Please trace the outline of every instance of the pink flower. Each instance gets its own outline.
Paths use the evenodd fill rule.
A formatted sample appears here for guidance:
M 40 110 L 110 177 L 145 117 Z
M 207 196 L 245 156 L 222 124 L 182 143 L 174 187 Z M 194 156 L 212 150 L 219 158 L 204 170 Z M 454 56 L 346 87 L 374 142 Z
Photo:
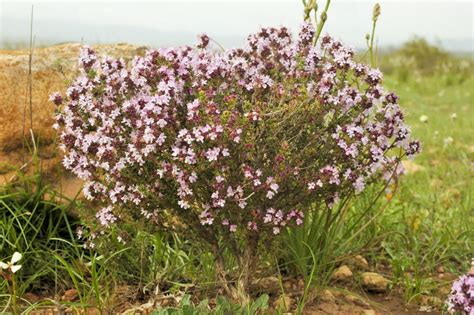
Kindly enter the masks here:
M 107 206 L 109 207 L 102 208 L 98 213 L 97 211 L 96 218 L 99 220 L 100 224 L 104 226 L 105 227 L 110 227 L 111 224 L 117 221 L 117 217 L 112 213 L 112 206 Z
M 206 151 L 206 158 L 207 158 L 209 162 L 216 161 L 218 157 L 220 152 L 220 148 L 214 148 Z
M 268 199 L 272 199 L 275 194 L 275 192 L 271 190 L 269 190 L 266 195 L 266 196 Z
M 451 292 L 446 301 L 446 305 L 448 306 L 448 312 L 453 313 L 472 314 L 474 311 L 474 260 L 473 258 L 471 269 L 467 275 L 463 275 L 456 280 L 452 285 Z

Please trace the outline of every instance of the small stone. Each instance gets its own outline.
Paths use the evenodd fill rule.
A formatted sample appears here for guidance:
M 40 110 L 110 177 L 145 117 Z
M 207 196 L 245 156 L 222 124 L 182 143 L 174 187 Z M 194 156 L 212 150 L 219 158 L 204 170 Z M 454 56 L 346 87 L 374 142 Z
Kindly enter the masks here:
M 78 291 L 74 289 L 68 289 L 70 290 L 66 290 L 61 298 L 62 301 L 66 301 L 71 302 L 75 301 L 78 297 Z
M 344 298 L 347 302 L 360 306 L 364 307 L 368 307 L 369 305 L 367 302 L 360 298 L 351 294 L 348 294 L 344 296 Z
M 363 256 L 359 255 L 357 255 L 351 259 L 352 264 L 356 267 L 361 270 L 367 270 L 369 269 L 369 265 L 367 261 Z
M 335 302 L 336 298 L 332 292 L 330 290 L 326 289 L 321 293 L 321 300 L 325 302 Z
M 292 302 L 292 298 L 287 295 L 283 294 L 285 295 L 281 295 L 274 303 L 274 307 L 278 310 L 282 312 L 289 312 L 291 308 Z
M 370 310 L 363 310 L 362 313 L 364 315 L 376 315 L 376 312 L 374 310 L 368 309 Z
M 390 281 L 381 275 L 373 272 L 364 272 L 361 276 L 362 281 L 362 285 L 365 290 L 369 291 L 382 293 L 387 291 Z
M 445 271 L 444 267 L 442 266 L 438 266 L 437 268 L 437 272 L 440 273 L 444 273 Z
M 339 281 L 342 282 L 350 280 L 353 276 L 353 274 L 352 272 L 347 265 L 343 265 L 341 266 L 335 270 L 331 276 L 331 279 L 335 281 Z

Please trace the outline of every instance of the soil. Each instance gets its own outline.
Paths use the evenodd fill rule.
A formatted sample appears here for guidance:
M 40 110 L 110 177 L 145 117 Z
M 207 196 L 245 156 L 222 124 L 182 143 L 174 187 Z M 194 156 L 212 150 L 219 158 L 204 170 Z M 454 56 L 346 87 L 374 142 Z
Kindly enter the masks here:
M 337 300 L 334 302 L 320 302 L 307 305 L 303 313 L 306 315 L 324 315 L 328 314 L 335 315 L 369 315 L 373 314 L 378 315 L 405 315 L 428 314 L 441 314 L 441 312 L 428 308 L 424 311 L 418 306 L 406 306 L 400 297 L 390 296 L 370 296 L 368 302 L 369 306 L 363 306 L 341 300 Z M 96 315 L 101 313 L 96 307 L 91 307 L 84 309 L 77 307 L 49 307 L 45 306 L 29 313 L 33 315 L 79 314 Z M 111 312 L 104 312 L 101 314 L 140 314 L 147 315 L 152 313 L 154 307 L 147 309 L 151 304 L 147 303 L 142 305 L 133 305 L 126 302 L 122 307 L 122 309 Z M 269 315 L 276 312 L 271 307 L 268 311 Z M 294 311 L 287 313 L 294 314 Z
M 432 305 L 405 304 L 402 297 L 398 294 L 396 289 L 386 293 L 369 293 L 358 290 L 350 291 L 346 287 L 351 284 L 347 284 L 342 287 L 331 287 L 325 290 L 331 292 L 329 300 L 326 294 L 320 294 L 317 299 L 309 294 L 309 300 L 302 314 L 309 315 L 336 314 L 341 315 L 375 315 L 390 314 L 399 315 L 430 314 L 442 314 L 440 310 Z M 40 307 L 29 314 L 38 315 L 61 314 L 85 314 L 89 315 L 104 314 L 150 314 L 159 306 L 173 306 L 177 304 L 176 298 L 171 295 L 163 295 L 145 299 L 137 299 L 136 290 L 130 286 L 122 286 L 117 288 L 117 292 L 113 295 L 112 304 L 116 305 L 112 311 L 105 311 L 101 313 L 96 307 L 89 307 L 85 309 L 78 304 L 75 306 L 64 305 L 67 294 L 57 295 L 57 300 L 63 301 L 50 303 L 55 305 L 64 304 L 60 306 L 48 306 Z M 283 314 L 294 314 L 297 306 L 295 301 L 302 295 L 297 281 L 293 279 L 288 279 L 283 282 L 284 287 L 295 287 L 299 292 L 288 292 L 288 298 L 285 303 L 289 302 L 288 312 Z M 270 297 L 269 308 L 265 314 L 276 314 L 275 306 L 278 302 L 278 293 L 272 288 L 268 288 Z M 53 298 L 41 297 L 29 293 L 23 297 L 31 302 L 54 300 Z M 66 300 L 71 305 L 79 301 L 71 300 Z M 216 299 L 210 298 L 210 306 Z M 199 299 L 194 302 L 198 303 Z
M 368 307 L 361 306 L 344 302 L 340 304 L 336 303 L 323 302 L 316 305 L 311 305 L 305 309 L 304 314 L 309 315 L 337 314 L 340 315 L 352 315 L 359 314 L 364 315 L 375 314 L 379 315 L 386 314 L 400 315 L 404 314 L 408 315 L 421 314 L 441 314 L 441 312 L 424 312 L 419 310 L 419 307 L 413 306 L 405 306 L 401 298 L 392 297 L 388 298 L 375 298 L 370 300 Z M 374 311 L 373 314 L 370 310 Z

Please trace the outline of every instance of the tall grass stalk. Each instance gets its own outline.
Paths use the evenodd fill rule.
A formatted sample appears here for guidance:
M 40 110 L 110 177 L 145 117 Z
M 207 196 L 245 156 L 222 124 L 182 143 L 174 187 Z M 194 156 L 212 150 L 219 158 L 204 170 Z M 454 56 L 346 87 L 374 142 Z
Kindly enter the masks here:
M 376 55 L 376 51 L 374 54 L 374 44 L 375 32 L 377 21 L 381 11 L 380 4 L 377 3 L 374 7 L 373 11 L 372 24 L 372 29 L 370 37 L 370 43 L 369 47 L 370 57 L 371 66 L 374 67 L 376 66 L 376 62 L 375 58 L 377 54 Z

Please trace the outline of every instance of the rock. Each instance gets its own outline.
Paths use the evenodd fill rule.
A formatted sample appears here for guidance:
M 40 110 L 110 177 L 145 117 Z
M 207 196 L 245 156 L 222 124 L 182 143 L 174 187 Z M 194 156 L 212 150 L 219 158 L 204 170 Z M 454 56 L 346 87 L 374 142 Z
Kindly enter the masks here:
M 382 293 L 387 291 L 390 281 L 381 275 L 373 272 L 365 272 L 361 274 L 362 286 L 365 290 L 369 291 Z
M 335 281 L 344 282 L 349 280 L 353 277 L 353 273 L 352 272 L 347 265 L 343 265 L 341 266 L 335 270 L 331 276 L 331 279 Z
M 66 290 L 61 298 L 62 301 L 65 301 L 72 302 L 76 300 L 77 300 L 79 294 L 77 290 L 75 289 L 68 289 L 70 290 Z
M 369 265 L 367 261 L 363 256 L 359 255 L 353 257 L 350 261 L 352 265 L 361 270 L 369 270 Z
M 330 290 L 326 289 L 321 293 L 321 300 L 325 302 L 331 302 L 329 303 L 335 302 L 336 298 L 332 292 Z
M 289 312 L 293 301 L 292 300 L 290 296 L 283 294 L 285 295 L 281 295 L 274 303 L 274 308 L 282 312 Z
M 444 273 L 445 271 L 444 267 L 442 266 L 438 266 L 437 268 L 437 272 L 440 273 Z
M 364 310 L 362 311 L 362 315 L 376 315 L 376 312 L 374 310 L 368 309 L 370 310 Z
M 351 303 L 360 306 L 364 307 L 368 307 L 369 305 L 366 301 L 356 296 L 351 294 L 348 294 L 344 296 L 344 299 L 349 303 Z
M 42 48 L 35 48 L 33 53 L 32 66 L 32 96 L 31 103 L 34 135 L 40 139 L 36 144 L 39 144 L 38 153 L 42 159 L 47 159 L 49 165 L 42 165 L 42 173 L 49 175 L 57 171 L 57 167 L 61 164 L 61 154 L 58 154 L 58 158 L 53 158 L 58 152 L 55 141 L 57 132 L 52 128 L 56 106 L 49 99 L 49 95 L 55 91 L 64 92 L 67 86 L 67 82 L 79 73 L 77 60 L 81 43 L 69 43 Z M 23 127 L 25 127 L 26 138 L 30 140 L 29 128 L 30 124 L 29 118 L 30 100 L 26 92 L 28 86 L 29 72 L 29 49 L 22 50 L 0 50 L 0 163 L 6 163 L 10 165 L 19 166 L 23 165 L 22 159 Z M 100 56 L 109 55 L 130 60 L 134 55 L 139 54 L 139 47 L 125 44 L 118 44 L 114 45 L 95 45 L 94 48 Z M 26 120 L 23 119 L 26 107 Z M 27 160 L 30 158 L 27 153 Z

